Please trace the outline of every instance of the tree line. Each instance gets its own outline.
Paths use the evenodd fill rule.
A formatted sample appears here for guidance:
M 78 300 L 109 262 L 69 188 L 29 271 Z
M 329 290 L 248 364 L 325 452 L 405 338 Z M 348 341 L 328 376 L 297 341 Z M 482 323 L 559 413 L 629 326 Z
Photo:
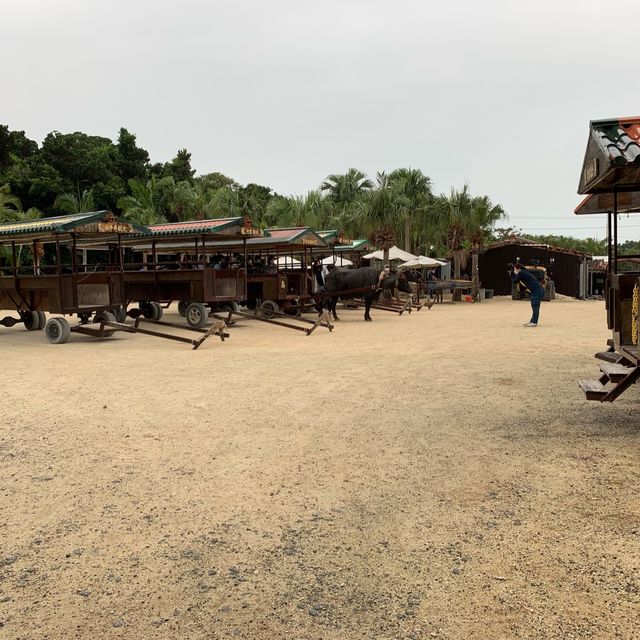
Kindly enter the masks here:
M 373 180 L 356 168 L 327 176 L 317 188 L 302 196 L 277 194 L 268 186 L 251 183 L 244 186 L 219 171 L 198 176 L 191 165 L 191 154 L 183 148 L 168 162 L 152 163 L 148 152 L 137 144 L 136 136 L 123 127 L 115 140 L 79 132 L 70 133 L 50 132 L 40 145 L 26 136 L 24 131 L 11 131 L 7 125 L 0 125 L 0 221 L 26 219 L 103 209 L 112 210 L 141 225 L 208 218 L 247 216 L 259 227 L 309 226 L 316 229 L 338 229 L 350 237 L 367 238 L 384 250 L 396 243 L 414 254 L 453 256 L 455 271 L 488 242 L 519 234 L 544 243 L 600 254 L 607 252 L 603 242 L 593 239 L 580 240 L 563 236 L 530 236 L 513 227 L 495 227 L 506 218 L 505 210 L 486 195 L 472 195 L 469 184 L 445 194 L 434 194 L 430 178 L 419 169 L 399 168 L 389 172 L 379 172 Z

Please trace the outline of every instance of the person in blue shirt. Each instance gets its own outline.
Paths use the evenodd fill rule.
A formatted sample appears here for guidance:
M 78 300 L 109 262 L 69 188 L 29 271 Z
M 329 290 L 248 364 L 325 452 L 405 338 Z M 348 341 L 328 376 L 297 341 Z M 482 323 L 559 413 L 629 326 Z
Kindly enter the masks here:
M 523 267 L 522 263 L 515 263 L 511 276 L 513 283 L 517 283 L 521 282 L 530 292 L 530 298 L 532 310 L 532 316 L 530 321 L 523 326 L 527 327 L 537 327 L 539 319 L 540 306 L 544 295 L 544 289 L 538 280 L 533 274 Z

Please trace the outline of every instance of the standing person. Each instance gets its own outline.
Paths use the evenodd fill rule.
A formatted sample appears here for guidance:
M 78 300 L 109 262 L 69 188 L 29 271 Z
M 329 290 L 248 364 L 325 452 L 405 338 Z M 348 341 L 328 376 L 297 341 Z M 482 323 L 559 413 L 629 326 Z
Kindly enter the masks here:
M 521 282 L 530 292 L 530 298 L 532 310 L 532 316 L 530 321 L 523 326 L 528 327 L 537 327 L 539 318 L 540 307 L 544 294 L 544 290 L 537 278 L 520 263 L 516 263 L 513 267 L 513 271 L 511 275 L 513 283 Z
M 378 280 L 378 288 L 382 288 L 382 282 L 391 275 L 390 269 L 390 265 L 389 264 L 385 264 L 383 270 L 380 272 Z
M 326 281 L 326 277 L 328 274 L 328 268 L 324 265 L 320 259 L 316 259 L 312 265 L 313 281 L 313 293 L 323 292 L 325 285 Z

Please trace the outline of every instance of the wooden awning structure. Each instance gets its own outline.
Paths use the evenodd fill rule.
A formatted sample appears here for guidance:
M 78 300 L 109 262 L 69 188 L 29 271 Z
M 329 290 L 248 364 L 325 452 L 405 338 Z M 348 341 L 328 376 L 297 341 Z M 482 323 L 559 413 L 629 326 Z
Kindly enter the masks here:
M 175 223 L 175 225 L 157 225 L 149 227 L 152 233 L 145 237 L 140 237 L 125 244 L 137 251 L 150 251 L 154 242 L 159 253 L 173 253 L 181 251 L 190 251 L 194 249 L 193 241 L 205 237 L 206 245 L 199 244 L 199 250 L 208 253 L 213 253 L 228 250 L 243 251 L 246 244 L 247 251 L 266 251 L 280 247 L 295 250 L 302 250 L 309 248 L 327 246 L 319 235 L 309 227 L 273 228 L 258 231 L 260 235 L 253 235 L 243 231 L 244 227 L 239 230 L 226 223 L 218 226 L 211 226 L 205 234 L 201 230 L 182 233 L 171 233 L 169 226 L 175 229 L 177 225 L 187 225 L 191 223 Z M 213 223 L 216 221 L 212 220 L 203 222 Z M 192 229 L 198 229 L 195 225 Z
M 107 237 L 130 235 L 139 235 L 149 233 L 147 228 L 123 219 L 108 211 L 98 211 L 43 218 L 8 222 L 0 224 L 0 244 L 25 244 L 35 241 L 43 243 L 75 239 L 103 239 Z
M 631 191 L 637 191 L 640 183 L 640 116 L 638 117 L 590 121 L 589 136 L 579 183 L 578 193 L 582 195 Z
M 242 238 L 260 237 L 264 234 L 261 229 L 253 226 L 250 218 L 236 217 L 223 218 L 199 220 L 149 225 L 149 236 L 155 238 L 193 237 L 210 236 L 234 236 Z
M 614 193 L 598 193 L 596 194 L 591 194 L 581 201 L 573 212 L 578 215 L 603 214 L 609 213 L 614 211 Z M 625 191 L 616 194 L 617 213 L 630 213 L 640 211 L 640 191 Z

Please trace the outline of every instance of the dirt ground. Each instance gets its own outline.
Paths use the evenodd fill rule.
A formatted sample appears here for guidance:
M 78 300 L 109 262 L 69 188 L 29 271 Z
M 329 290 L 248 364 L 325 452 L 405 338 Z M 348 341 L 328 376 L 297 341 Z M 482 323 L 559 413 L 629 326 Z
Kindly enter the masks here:
M 640 638 L 640 389 L 630 389 L 613 406 L 584 401 L 576 379 L 597 376 L 595 354 L 608 339 L 603 304 L 565 299 L 543 304 L 539 328 L 523 328 L 530 310 L 527 302 L 496 299 L 479 304 L 447 304 L 401 316 L 373 310 L 373 323 L 364 323 L 361 311 L 345 311 L 333 334 L 320 329 L 311 336 L 251 321 L 232 329 L 229 341 L 209 340 L 197 352 L 180 343 L 124 334 L 100 341 L 73 334 L 68 345 L 48 345 L 42 333 L 0 327 L 0 350 L 4 372 L 0 416 L 0 637 L 10 639 L 297 639 Z

